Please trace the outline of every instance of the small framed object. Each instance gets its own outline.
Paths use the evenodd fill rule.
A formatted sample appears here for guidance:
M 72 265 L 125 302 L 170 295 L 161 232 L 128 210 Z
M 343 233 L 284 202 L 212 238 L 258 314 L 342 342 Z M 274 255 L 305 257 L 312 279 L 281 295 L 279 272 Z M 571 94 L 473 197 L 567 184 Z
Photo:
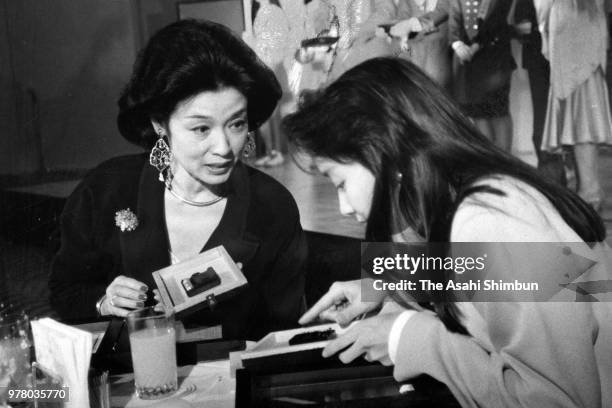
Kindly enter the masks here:
M 332 340 L 346 331 L 348 327 L 343 328 L 336 323 L 324 324 L 270 333 L 256 343 L 253 347 L 241 354 L 242 363 L 245 368 L 254 369 L 260 368 L 310 366 L 324 360 L 321 356 L 321 350 Z
M 165 307 L 173 309 L 177 315 L 185 314 L 205 307 L 214 308 L 218 302 L 235 293 L 248 283 L 244 275 L 229 255 L 223 246 L 218 246 L 187 260 L 153 272 L 153 277 L 159 290 L 161 299 Z
M 377 362 L 369 362 L 361 357 L 345 365 L 338 357 L 322 358 L 322 350 L 330 341 L 346 332 L 350 327 L 341 327 L 335 323 L 325 324 L 269 333 L 252 347 L 240 354 L 242 367 L 236 371 L 236 393 L 235 406 L 240 407 L 287 407 L 300 406 L 365 408 L 374 406 L 389 407 L 429 407 L 460 408 L 450 390 L 445 385 L 425 376 L 411 379 L 409 383 L 400 384 L 393 378 L 393 367 L 381 365 Z

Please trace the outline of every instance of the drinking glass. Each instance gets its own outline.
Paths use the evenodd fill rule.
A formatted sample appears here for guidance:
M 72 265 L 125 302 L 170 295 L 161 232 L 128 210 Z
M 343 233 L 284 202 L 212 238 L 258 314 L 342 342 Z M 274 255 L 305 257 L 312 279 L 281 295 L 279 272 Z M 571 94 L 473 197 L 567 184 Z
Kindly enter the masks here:
M 176 340 L 174 324 L 174 316 L 172 312 L 168 311 L 161 312 L 155 311 L 154 307 L 149 307 L 130 312 L 126 318 L 128 327 L 136 391 L 138 397 L 142 399 L 154 399 L 161 398 L 174 393 L 177 389 Z
M 8 395 L 8 389 L 25 388 L 32 386 L 31 363 L 31 348 L 32 344 L 30 327 L 28 316 L 22 312 L 20 313 L 0 313 L 0 407 L 4 407 L 9 400 L 16 403 L 23 402 L 23 400 L 17 399 Z

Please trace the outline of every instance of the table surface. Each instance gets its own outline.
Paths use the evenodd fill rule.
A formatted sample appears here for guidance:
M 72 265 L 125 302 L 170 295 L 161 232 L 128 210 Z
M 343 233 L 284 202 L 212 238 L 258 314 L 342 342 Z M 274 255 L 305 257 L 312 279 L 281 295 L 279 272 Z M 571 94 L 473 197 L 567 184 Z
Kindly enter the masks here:
M 110 378 L 111 408 L 167 407 L 165 408 L 180 407 L 233 408 L 235 401 L 236 380 L 230 376 L 230 360 L 219 360 L 221 361 L 202 362 L 195 365 L 179 367 L 178 374 L 180 387 L 176 393 L 169 397 L 158 400 L 139 400 L 134 393 L 134 379 L 132 374 L 115 375 Z

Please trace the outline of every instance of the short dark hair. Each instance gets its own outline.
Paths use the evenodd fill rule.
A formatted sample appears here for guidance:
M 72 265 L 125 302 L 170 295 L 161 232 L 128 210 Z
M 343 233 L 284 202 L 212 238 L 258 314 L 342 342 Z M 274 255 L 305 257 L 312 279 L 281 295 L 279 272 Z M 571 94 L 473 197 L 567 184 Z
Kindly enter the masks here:
M 282 94 L 280 86 L 274 74 L 256 55 L 254 51 L 225 26 L 213 22 L 201 20 L 182 20 L 169 25 L 157 32 L 139 54 L 134 65 L 132 77 L 120 96 L 117 123 L 121 134 L 129 141 L 146 148 L 151 148 L 157 138 L 151 124 L 151 119 L 161 122 L 166 122 L 179 103 L 201 92 L 218 90 L 228 86 L 234 88 L 247 97 L 249 128 L 254 130 L 269 118 Z

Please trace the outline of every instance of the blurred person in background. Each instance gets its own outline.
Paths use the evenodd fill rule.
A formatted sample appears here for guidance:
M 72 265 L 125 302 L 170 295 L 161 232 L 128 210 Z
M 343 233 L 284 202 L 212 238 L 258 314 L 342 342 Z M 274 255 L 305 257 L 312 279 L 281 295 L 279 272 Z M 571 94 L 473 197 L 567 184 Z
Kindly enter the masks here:
M 543 151 L 541 147 L 547 110 L 550 85 L 550 66 L 548 60 L 542 55 L 542 38 L 539 31 L 537 18 L 533 0 L 515 0 L 513 19 L 517 37 L 522 46 L 522 67 L 528 72 L 530 95 L 531 93 L 533 120 L 532 140 L 538 161 L 538 168 L 543 175 L 563 185 L 567 183 L 562 155 Z
M 578 194 L 596 209 L 601 210 L 605 198 L 598 175 L 598 144 L 612 144 L 612 117 L 610 111 L 609 96 L 604 74 L 607 63 L 608 33 L 607 26 L 607 16 L 604 10 L 604 0 L 534 0 L 542 39 L 542 53 L 550 61 L 550 91 L 545 125 L 543 133 L 542 150 L 560 152 L 564 146 L 571 146 L 574 152 Z
M 400 43 L 404 45 L 399 56 L 407 59 L 414 63 L 422 69 L 433 79 L 445 88 L 449 88 L 452 76 L 451 63 L 452 54 L 448 44 L 448 32 L 449 0 L 399 0 L 396 17 L 399 21 L 390 28 L 390 36 L 400 39 Z
M 513 34 L 513 28 L 506 22 L 513 2 L 504 0 L 450 0 L 449 23 L 449 42 L 454 52 L 453 69 L 453 91 L 455 98 L 467 115 L 473 120 L 480 131 L 502 149 L 509 152 L 512 146 L 512 123 L 509 110 L 509 96 L 512 72 L 516 67 L 511 51 L 510 41 Z

